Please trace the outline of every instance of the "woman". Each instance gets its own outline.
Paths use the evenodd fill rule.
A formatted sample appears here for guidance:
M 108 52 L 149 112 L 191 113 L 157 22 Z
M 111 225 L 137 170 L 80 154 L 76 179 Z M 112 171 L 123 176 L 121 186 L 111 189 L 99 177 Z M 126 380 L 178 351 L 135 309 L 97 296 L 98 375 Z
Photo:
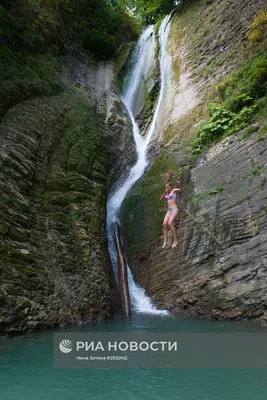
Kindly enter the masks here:
M 176 193 L 181 191 L 180 181 L 178 178 L 177 182 L 180 187 L 178 188 L 174 188 L 171 182 L 172 172 L 169 168 L 168 174 L 166 175 L 167 179 L 167 183 L 165 185 L 165 190 L 164 194 L 160 197 L 160 201 L 164 199 L 168 202 L 168 209 L 163 222 L 163 239 L 164 239 L 162 248 L 164 248 L 167 244 L 168 239 L 168 235 L 167 226 L 169 226 L 173 235 L 173 243 L 171 247 L 174 248 L 178 245 L 177 235 L 176 234 L 176 230 L 173 224 L 178 214 L 177 196 Z

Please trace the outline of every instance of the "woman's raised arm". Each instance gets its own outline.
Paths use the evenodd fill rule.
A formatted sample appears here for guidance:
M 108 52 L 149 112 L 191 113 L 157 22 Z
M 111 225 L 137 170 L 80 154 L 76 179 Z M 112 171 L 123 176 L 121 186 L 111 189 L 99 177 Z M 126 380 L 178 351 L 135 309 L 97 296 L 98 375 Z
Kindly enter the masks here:
M 163 192 L 165 193 L 161 195 L 160 200 L 163 200 L 165 198 L 166 192 Z

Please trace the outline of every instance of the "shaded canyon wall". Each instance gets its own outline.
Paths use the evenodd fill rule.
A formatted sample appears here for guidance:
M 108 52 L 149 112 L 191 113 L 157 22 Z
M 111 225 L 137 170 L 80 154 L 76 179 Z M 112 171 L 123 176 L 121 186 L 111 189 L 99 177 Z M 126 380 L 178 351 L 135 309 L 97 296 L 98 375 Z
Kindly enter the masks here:
M 135 158 L 130 125 L 122 107 L 116 88 L 115 67 L 113 63 L 97 63 L 91 60 L 89 55 L 79 49 L 73 49 L 64 61 L 60 73 L 53 78 L 58 80 L 57 91 L 45 96 L 32 96 L 29 100 L 17 99 L 18 104 L 5 111 L 0 123 L 1 206 L 0 223 L 1 246 L 0 267 L 0 332 L 21 332 L 26 330 L 80 321 L 98 321 L 107 318 L 112 312 L 114 296 L 112 275 L 106 240 L 105 224 L 107 191 L 115 181 L 125 174 Z

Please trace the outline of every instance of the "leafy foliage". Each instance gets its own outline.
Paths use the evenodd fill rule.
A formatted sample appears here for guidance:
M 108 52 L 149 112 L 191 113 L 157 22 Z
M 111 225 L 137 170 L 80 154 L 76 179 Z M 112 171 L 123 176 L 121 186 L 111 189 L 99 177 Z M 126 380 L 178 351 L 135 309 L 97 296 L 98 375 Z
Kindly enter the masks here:
M 266 95 L 267 93 L 267 56 L 264 54 L 260 54 L 248 63 L 239 71 L 234 73 L 219 85 L 217 87 L 217 94 L 219 98 L 229 110 L 236 112 L 240 110 L 246 105 L 252 104 L 256 100 Z
M 261 141 L 266 137 L 267 133 L 267 125 L 266 121 L 263 121 L 262 125 L 261 125 L 259 130 L 256 136 L 256 140 L 259 141 Z
M 267 57 L 264 53 L 255 57 L 246 64 L 243 68 L 227 77 L 225 80 L 216 87 L 217 100 L 220 105 L 212 104 L 210 107 L 210 118 L 202 124 L 196 132 L 196 138 L 193 143 L 194 153 L 199 154 L 208 146 L 224 137 L 232 134 L 245 127 L 253 118 L 255 111 L 259 112 L 264 110 L 264 105 L 267 101 Z
M 59 74 L 62 63 L 61 54 L 65 54 L 69 44 L 75 43 L 82 44 L 99 58 L 104 59 L 113 58 L 121 44 L 129 42 L 137 37 L 138 32 L 134 24 L 129 16 L 116 1 L 96 0 L 2 0 L 0 7 L 0 116 L 4 115 L 7 109 L 22 101 L 37 97 L 54 95 L 63 89 Z
M 117 0 L 48 0 L 44 1 L 36 0 L 16 0 L 18 1 L 4 2 L 0 7 L 0 43 L 21 51 L 42 52 L 55 43 L 63 47 L 68 38 L 73 38 L 81 42 L 99 58 L 110 58 L 114 56 L 118 47 L 123 42 L 131 41 L 136 39 L 138 35 L 138 31 L 134 23 L 131 18 L 119 4 Z
M 84 47 L 91 51 L 96 55 L 101 58 L 110 58 L 115 54 L 116 50 L 116 41 L 114 37 L 110 35 L 106 32 L 98 28 L 98 29 L 91 30 L 86 33 L 83 43 Z
M 156 81 L 154 86 L 152 90 L 149 93 L 146 89 L 146 99 L 144 111 L 144 116 L 146 126 L 148 124 L 149 124 L 152 118 L 153 112 L 158 97 L 160 86 L 159 88 L 159 83 L 160 82 Z
M 134 16 L 134 17 L 138 22 L 141 27 L 148 24 L 155 23 L 160 18 L 164 15 L 170 13 L 177 1 L 171 0 L 119 0 L 119 3 L 128 10 L 129 13 Z
M 210 117 L 208 121 L 203 123 L 199 128 L 197 132 L 195 141 L 193 143 L 194 150 L 194 154 L 198 154 L 202 152 L 204 148 L 213 143 L 216 142 L 222 138 L 236 132 L 246 126 L 246 124 L 250 121 L 255 110 L 256 106 L 254 105 L 250 107 L 246 106 L 242 108 L 240 112 L 236 114 L 216 104 L 212 104 L 210 107 Z
M 263 10 L 261 10 L 257 15 L 254 20 L 249 26 L 248 39 L 253 42 L 259 42 L 266 36 L 267 28 L 267 13 Z
M 75 22 L 75 29 L 83 38 L 84 46 L 100 58 L 111 58 L 122 43 L 131 41 L 136 39 L 138 35 L 138 31 L 131 18 L 124 10 L 117 0 L 107 0 L 71 0 L 71 6 L 68 10 L 64 9 L 66 21 Z

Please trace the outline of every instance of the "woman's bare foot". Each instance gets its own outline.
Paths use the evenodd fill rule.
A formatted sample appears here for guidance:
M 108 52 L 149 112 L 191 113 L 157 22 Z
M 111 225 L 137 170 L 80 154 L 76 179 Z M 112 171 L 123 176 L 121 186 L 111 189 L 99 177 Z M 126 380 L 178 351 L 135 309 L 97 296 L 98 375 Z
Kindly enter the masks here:
M 173 248 L 177 247 L 178 243 L 178 241 L 174 241 L 171 247 Z
M 162 248 L 166 248 L 165 247 L 167 244 L 167 242 L 164 242 Z

